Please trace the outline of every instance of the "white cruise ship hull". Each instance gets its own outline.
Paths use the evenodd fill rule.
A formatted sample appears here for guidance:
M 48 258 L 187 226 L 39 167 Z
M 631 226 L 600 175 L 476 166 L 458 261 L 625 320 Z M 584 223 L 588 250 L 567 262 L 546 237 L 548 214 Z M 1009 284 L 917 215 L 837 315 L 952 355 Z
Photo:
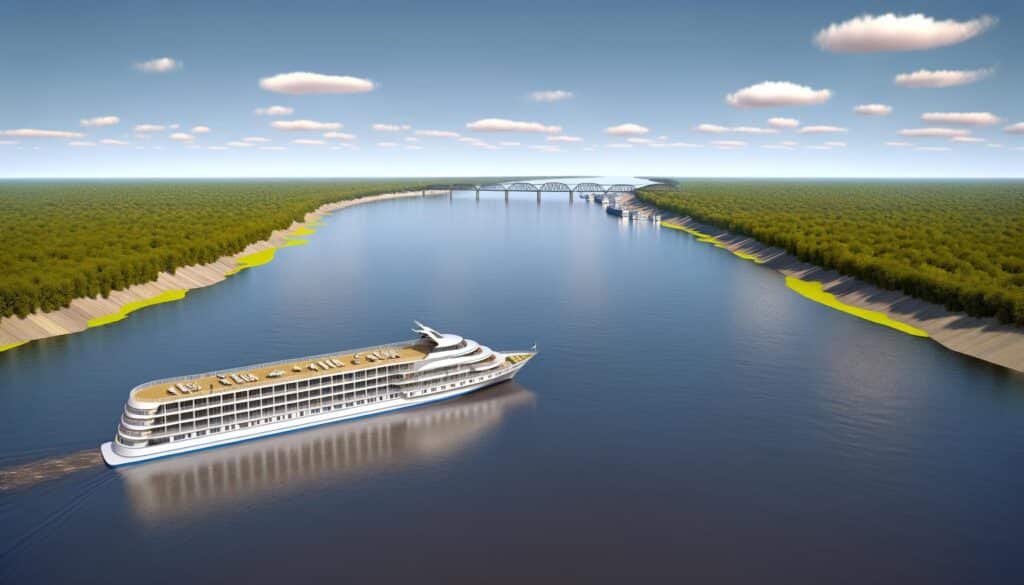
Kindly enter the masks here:
M 399 398 L 317 414 L 292 418 L 277 422 L 169 443 L 135 449 L 131 456 L 124 456 L 116 452 L 112 441 L 101 444 L 101 454 L 106 464 L 115 467 L 222 446 L 322 425 L 344 421 L 455 398 L 513 378 L 527 361 L 523 361 L 501 369 L 482 382 L 470 383 L 452 389 L 410 398 Z

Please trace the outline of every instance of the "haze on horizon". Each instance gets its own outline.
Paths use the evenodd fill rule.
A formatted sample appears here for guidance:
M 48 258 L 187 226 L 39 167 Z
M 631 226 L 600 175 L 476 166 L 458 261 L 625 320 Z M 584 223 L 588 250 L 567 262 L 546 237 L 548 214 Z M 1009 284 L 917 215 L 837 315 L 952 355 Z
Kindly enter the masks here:
M 671 2 L 520 3 L 298 2 L 283 9 L 269 4 L 120 2 L 61 5 L 18 0 L 0 5 L 0 75 L 5 80 L 0 122 L 0 177 L 305 177 L 559 175 L 649 175 L 747 177 L 1021 177 L 1024 166 L 1024 65 L 1021 61 L 1024 5 L 1008 1 L 910 3 L 802 2 L 679 5 Z

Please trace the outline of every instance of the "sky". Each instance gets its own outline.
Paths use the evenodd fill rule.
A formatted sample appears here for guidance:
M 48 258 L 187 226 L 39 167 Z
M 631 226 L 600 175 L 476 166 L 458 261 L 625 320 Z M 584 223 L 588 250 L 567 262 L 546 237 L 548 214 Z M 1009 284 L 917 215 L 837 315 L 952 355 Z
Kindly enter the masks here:
M 279 177 L 648 175 L 687 177 L 1022 177 L 1024 167 L 1024 3 L 1018 1 L 830 2 L 649 2 L 489 1 L 374 2 L 68 2 L 7 0 L 0 3 L 0 177 Z

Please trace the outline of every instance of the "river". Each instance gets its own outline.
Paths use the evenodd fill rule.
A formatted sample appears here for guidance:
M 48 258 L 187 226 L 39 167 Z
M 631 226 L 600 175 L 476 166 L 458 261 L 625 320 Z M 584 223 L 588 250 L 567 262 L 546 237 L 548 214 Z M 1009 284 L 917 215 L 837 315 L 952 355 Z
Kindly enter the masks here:
M 599 206 L 558 194 L 535 194 L 457 193 L 452 197 L 386 201 L 349 208 L 328 217 L 307 245 L 280 250 L 273 262 L 188 294 L 184 301 L 147 308 L 114 325 L 38 342 L 0 354 L 0 469 L 8 488 L 0 492 L 0 583 L 271 583 L 312 581 L 519 582 L 525 581 L 611 583 L 656 579 L 675 582 L 908 583 L 1002 582 L 1024 570 L 1018 535 L 1024 488 L 1024 376 L 810 302 L 787 289 L 780 275 L 675 231 L 612 219 Z M 537 345 L 540 353 L 513 382 L 435 405 L 115 470 L 89 454 L 112 436 L 128 390 L 143 380 L 405 339 L 413 318 L 501 349 Z

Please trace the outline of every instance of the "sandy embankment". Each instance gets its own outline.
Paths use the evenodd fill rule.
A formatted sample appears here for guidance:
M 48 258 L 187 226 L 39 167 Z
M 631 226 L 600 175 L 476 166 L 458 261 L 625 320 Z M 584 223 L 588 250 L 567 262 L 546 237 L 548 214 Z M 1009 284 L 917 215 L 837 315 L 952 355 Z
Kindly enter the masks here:
M 926 332 L 928 336 L 949 349 L 1024 373 L 1024 328 L 1003 324 L 992 318 L 978 318 L 947 310 L 943 306 L 917 299 L 896 291 L 885 290 L 848 276 L 803 262 L 779 248 L 771 247 L 749 237 L 739 235 L 683 217 L 659 210 L 665 224 L 672 224 L 707 234 L 722 247 L 739 256 L 772 268 L 786 276 L 812 282 L 821 282 L 824 292 L 831 293 L 841 303 L 855 307 L 881 313 L 889 318 Z M 654 207 L 630 197 L 625 204 L 631 207 L 654 210 Z
M 240 262 L 243 258 L 264 252 L 263 259 L 268 259 L 274 250 L 288 245 L 288 236 L 303 235 L 313 232 L 307 226 L 329 213 L 354 205 L 380 200 L 422 196 L 423 190 L 371 196 L 327 204 L 305 215 L 303 222 L 295 222 L 287 229 L 274 231 L 270 238 L 250 245 L 235 255 L 223 257 L 212 263 L 179 268 L 173 273 L 161 273 L 156 281 L 132 286 L 124 290 L 112 291 L 108 297 L 82 298 L 73 300 L 69 307 L 45 313 L 38 311 L 23 318 L 13 316 L 0 319 L 0 351 L 18 346 L 29 341 L 83 331 L 90 326 L 118 320 L 116 315 L 126 308 L 143 307 L 157 299 L 175 300 L 181 297 L 172 291 L 185 291 L 215 284 L 243 268 L 261 263 Z M 445 194 L 449 191 L 434 190 L 424 192 L 427 196 Z

